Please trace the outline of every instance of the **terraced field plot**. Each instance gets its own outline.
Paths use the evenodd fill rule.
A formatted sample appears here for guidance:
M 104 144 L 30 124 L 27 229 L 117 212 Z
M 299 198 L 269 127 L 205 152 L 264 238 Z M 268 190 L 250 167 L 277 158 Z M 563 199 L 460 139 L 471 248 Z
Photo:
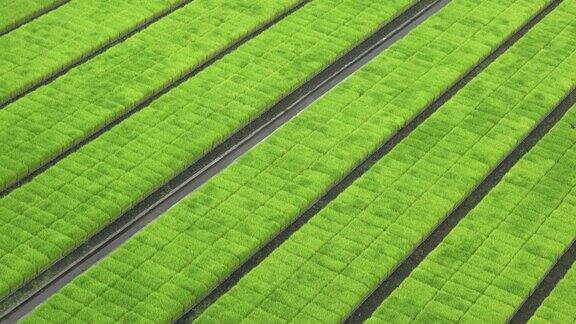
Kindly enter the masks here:
M 0 15 L 9 17 L 0 38 L 0 74 L 4 75 L 0 91 L 0 183 L 0 314 L 7 322 L 215 322 L 444 322 L 569 321 L 574 319 L 571 284 L 576 234 L 576 107 L 576 0 L 413 0 L 151 1 L 145 9 L 130 1 L 114 4 L 73 0 L 61 3 L 36 1 L 4 8 Z M 83 42 L 68 35 L 74 27 L 86 31 Z M 91 25 L 112 22 L 94 33 Z M 62 23 L 72 14 L 78 21 Z

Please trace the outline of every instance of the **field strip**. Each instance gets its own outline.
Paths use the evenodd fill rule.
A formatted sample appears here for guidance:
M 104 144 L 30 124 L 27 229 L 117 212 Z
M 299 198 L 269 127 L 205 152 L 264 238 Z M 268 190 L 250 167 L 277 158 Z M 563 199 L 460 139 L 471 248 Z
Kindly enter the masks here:
M 541 306 L 537 309 L 535 313 L 528 322 L 529 324 L 546 323 L 556 323 L 560 324 L 565 323 L 572 323 L 576 322 L 576 267 L 574 261 L 574 257 L 572 257 L 572 261 L 571 268 L 568 264 L 568 271 L 554 288 L 546 298 Z M 574 242 L 572 246 L 576 245 Z
M 6 272 L 0 273 L 4 295 L 20 286 L 97 232 L 212 149 L 329 65 L 411 6 L 415 1 L 401 0 L 390 2 L 317 0 L 310 3 L 214 64 L 120 124 L 24 185 L 1 199 L 2 217 L 0 231 L 13 238 L 17 246 L 4 246 L 0 266 Z M 4 267 L 19 269 L 16 275 Z M 195 96 L 198 90 L 204 92 L 204 96 Z
M 564 277 L 569 270 L 575 268 L 576 252 L 576 236 L 572 244 L 562 256 L 558 260 L 546 276 L 528 297 L 510 320 L 509 323 L 513 324 L 518 323 L 527 323 L 531 318 L 538 319 L 547 319 L 553 321 L 560 322 L 562 310 L 569 306 L 565 302 L 576 301 L 575 290 L 571 290 L 572 297 L 564 298 L 564 304 L 556 299 L 563 297 L 571 296 L 564 292 L 567 288 L 560 288 L 560 293 L 554 293 L 558 284 L 564 280 Z M 572 318 L 572 322 L 576 321 L 576 308 L 572 305 L 572 311 L 565 314 Z M 560 285 L 573 284 L 573 274 L 568 274 L 572 278 Z M 553 311 L 556 307 L 560 308 L 555 316 Z M 551 300 L 546 301 L 552 292 Z
M 246 131 L 250 134 L 235 139 L 227 140 L 205 157 L 190 167 L 124 215 L 62 259 L 56 263 L 39 276 L 12 295 L 11 300 L 23 300 L 14 304 L 11 310 L 6 310 L 6 320 L 10 321 L 18 319 L 50 296 L 90 266 L 105 256 L 146 225 L 214 175 L 223 169 L 279 127 L 366 63 L 372 58 L 403 36 L 423 20 L 449 1 L 428 2 L 424 0 L 401 15 L 367 39 L 280 102 L 278 106 L 270 109 L 273 113 L 271 118 L 266 117 L 261 125 L 248 125 Z
M 97 265 L 77 278 L 35 312 L 36 316 L 77 316 L 85 319 L 97 314 L 115 319 L 166 313 L 162 318 L 173 318 L 201 299 L 268 241 L 293 221 L 303 211 L 361 160 L 407 122 L 418 115 L 431 102 L 480 62 L 550 2 L 511 1 L 507 3 L 455 1 L 409 34 L 260 144 L 132 238 Z M 412 57 L 416 53 L 433 60 L 425 71 L 409 71 L 421 77 L 411 82 L 392 82 L 422 60 Z M 93 295 L 84 284 L 101 281 L 112 289 L 99 285 L 98 299 L 91 303 Z M 417 92 L 425 98 L 409 105 L 405 100 L 413 97 L 420 84 L 431 92 Z M 406 91 L 389 89 L 387 97 L 373 97 L 391 84 L 403 86 Z M 457 71 L 445 69 L 446 64 L 453 66 L 455 57 L 461 58 Z M 385 134 L 359 137 L 368 128 Z M 327 160 L 315 161 L 326 152 L 323 148 L 333 147 Z M 69 293 L 86 296 L 76 302 L 69 302 Z M 174 262 L 169 269 L 161 265 L 164 258 Z M 386 78 L 371 92 L 377 78 Z M 463 20 L 476 27 L 464 29 Z M 405 110 L 397 108 L 401 100 L 406 104 Z M 121 287 L 123 298 L 119 299 L 116 287 Z M 305 141 L 305 146 L 290 144 Z M 59 304 L 60 311 L 49 305 Z M 336 136 L 342 131 L 343 137 Z
M 173 89 L 306 4 L 310 1 L 286 0 L 256 4 L 252 1 L 240 0 L 232 6 L 229 1 L 196 0 L 190 5 L 172 14 L 91 61 L 71 71 L 61 78 L 0 111 L 0 146 L 3 150 L 0 178 L 0 197 L 29 181 L 53 165 L 150 104 Z M 102 85 L 95 90 L 97 84 Z
M 576 53 L 572 40 L 575 32 L 569 25 L 572 9 L 561 4 L 558 8 L 415 130 L 403 141 L 293 235 L 227 293 L 214 303 L 197 319 L 201 322 L 238 321 L 274 322 L 278 321 L 299 322 L 323 320 L 339 322 L 353 312 L 379 284 L 500 162 L 538 124 L 559 104 L 576 83 L 574 68 Z M 534 70 L 541 71 L 539 75 L 532 74 Z
M 576 173 L 570 172 L 576 165 L 576 132 L 571 126 L 576 120 L 576 105 L 518 162 L 488 194 L 446 237 L 443 241 L 384 302 L 376 311 L 372 322 L 403 321 L 409 320 L 422 321 L 488 322 L 497 323 L 508 322 L 515 312 L 529 296 L 575 240 L 576 232 Z M 572 34 L 576 33 L 576 25 L 572 24 Z M 418 296 L 413 295 L 418 290 Z
M 96 57 L 110 48 L 122 42 L 175 11 L 189 4 L 192 0 L 154 0 L 143 3 L 137 0 L 118 1 L 113 3 L 87 0 L 79 0 L 70 2 L 56 10 L 52 11 L 13 31 L 0 37 L 0 71 L 0 111 L 8 105 L 65 74 L 70 70 Z
M 56 9 L 70 1 L 71 0 L 34 0 L 30 1 L 13 1 L 9 4 L 4 4 L 0 9 L 0 36 L 8 33 L 30 22 L 44 14 Z

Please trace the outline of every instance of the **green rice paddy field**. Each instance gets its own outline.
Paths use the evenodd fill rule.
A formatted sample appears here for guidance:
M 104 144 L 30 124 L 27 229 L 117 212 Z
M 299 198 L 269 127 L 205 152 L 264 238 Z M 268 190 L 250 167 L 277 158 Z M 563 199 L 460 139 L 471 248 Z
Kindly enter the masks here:
M 7 0 L 0 4 L 0 323 L 154 323 L 179 322 L 218 323 L 454 323 L 576 323 L 576 12 L 576 0 L 125 0 Z M 364 58 L 351 75 L 335 83 L 293 117 L 279 123 L 275 130 L 215 174 L 207 173 L 219 152 L 261 130 L 258 125 L 272 119 L 286 100 L 305 100 L 305 90 L 342 63 Z M 127 227 L 124 239 L 109 234 L 126 219 L 153 214 L 147 209 L 171 200 L 171 204 L 140 227 Z M 174 198 L 166 195 L 189 173 L 206 174 L 204 183 Z M 95 239 L 105 242 L 90 258 L 79 256 Z M 388 44 L 379 52 L 367 45 Z

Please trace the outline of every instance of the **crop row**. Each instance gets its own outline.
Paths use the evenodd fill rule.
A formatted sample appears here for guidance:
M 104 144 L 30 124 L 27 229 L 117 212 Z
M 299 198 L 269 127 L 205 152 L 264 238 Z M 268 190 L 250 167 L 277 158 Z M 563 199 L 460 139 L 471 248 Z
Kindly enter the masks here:
M 0 189 L 20 179 L 73 145 L 81 141 L 133 108 L 139 103 L 144 102 L 175 81 L 236 41 L 300 2 L 299 0 L 265 1 L 238 0 L 233 2 L 221 0 L 195 0 L 194 2 L 162 19 L 148 28 L 86 63 L 74 69 L 55 81 L 31 93 L 0 111 L 0 146 L 2 150 L 0 173 Z
M 9 33 L 0 37 L 0 104 L 5 102 L 62 70 L 105 45 L 125 35 L 137 26 L 151 20 L 187 0 L 154 0 L 143 2 L 138 0 L 116 1 L 88 1 L 73 1 L 32 21 Z
M 570 5 L 559 8 L 478 76 L 299 230 L 203 313 L 198 322 L 301 322 L 320 321 L 339 322 L 348 317 L 374 290 L 429 234 L 565 96 L 576 84 L 576 44 L 570 41 L 576 36 L 575 31 L 566 26 L 575 21 Z M 412 285 L 404 290 L 402 305 L 412 310 L 411 306 L 435 291 Z M 440 318 L 429 316 L 415 317 L 419 322 L 458 322 L 446 308 L 431 307 Z M 485 316 L 505 314 L 500 308 L 477 309 Z M 440 281 L 443 268 L 436 268 L 425 278 Z M 438 293 L 437 300 L 449 305 L 457 299 Z M 469 243 L 458 236 L 451 243 L 467 247 Z M 478 230 L 468 231 L 470 242 L 478 238 Z M 442 264 L 458 267 L 457 260 L 447 259 Z M 384 322 L 404 321 L 410 318 L 384 318 Z M 454 293 L 472 294 L 454 286 Z M 479 286 L 483 278 L 469 280 Z M 566 161 L 574 161 L 574 150 Z M 486 209 L 490 211 L 498 210 L 499 205 Z M 574 220 L 564 222 L 569 229 Z M 488 322 L 502 322 L 495 318 Z M 569 172 L 565 165 L 561 171 Z M 448 254 L 438 252 L 443 258 Z M 576 179 L 575 173 L 569 179 Z
M 14 27 L 24 22 L 38 14 L 50 8 L 52 8 L 70 0 L 22 0 L 20 1 L 16 1 L 4 2 L 0 8 L 0 34 L 1 34 Z
M 7 294 L 113 220 L 240 128 L 333 61 L 411 4 L 412 0 L 399 0 L 375 3 L 369 0 L 315 0 L 203 71 L 79 150 L 3 198 L 0 207 L 0 235 L 11 239 L 1 241 L 0 274 L 0 296 Z
M 522 304 L 576 237 L 576 186 L 576 133 L 569 123 L 576 121 L 576 106 L 519 162 L 470 214 L 466 216 L 446 238 L 409 276 L 376 311 L 375 318 L 381 321 L 467 321 L 506 322 Z M 576 29 L 574 25 L 572 33 L 564 35 L 566 41 L 576 36 Z M 572 10 L 570 14 L 575 15 L 576 11 Z
M 346 81 L 279 130 L 233 165 L 211 180 L 117 250 L 105 260 L 74 281 L 59 294 L 38 309 L 30 319 L 51 318 L 68 319 L 75 317 L 87 320 L 96 316 L 110 320 L 123 320 L 138 315 L 147 318 L 174 318 L 196 303 L 250 256 L 295 219 L 303 211 L 373 150 L 416 115 L 486 56 L 548 2 L 521 1 L 463 0 L 453 2 Z
M 571 269 L 568 272 L 557 285 L 551 293 L 537 310 L 529 322 L 530 324 L 545 323 L 556 323 L 560 324 L 565 323 L 572 323 L 576 322 L 576 266 L 572 265 Z M 558 224 L 563 228 L 566 224 Z M 576 167 L 573 164 L 571 171 Z M 574 202 L 572 206 L 576 206 L 576 202 Z M 574 121 L 576 122 L 576 117 L 574 117 Z M 570 137 L 574 137 L 573 133 Z

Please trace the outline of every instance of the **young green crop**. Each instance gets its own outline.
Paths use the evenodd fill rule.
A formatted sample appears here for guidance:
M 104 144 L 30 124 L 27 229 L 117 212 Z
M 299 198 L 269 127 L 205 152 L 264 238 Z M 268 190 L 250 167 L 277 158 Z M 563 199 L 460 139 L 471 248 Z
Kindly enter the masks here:
M 466 216 L 434 251 L 427 257 L 375 312 L 371 322 L 476 322 L 505 323 L 510 318 L 541 281 L 576 236 L 576 172 L 576 133 L 570 125 L 576 121 L 576 106 L 568 113 L 502 180 L 470 214 Z M 556 315 L 549 309 L 543 317 L 558 320 L 563 319 L 562 311 Z M 572 19 L 572 33 L 564 36 L 576 36 L 576 19 Z M 559 308 L 565 308 L 571 301 L 557 303 Z M 560 289 L 560 296 L 576 295 Z M 564 12 L 576 15 L 576 6 L 572 6 L 573 10 Z M 563 323 L 573 322 L 576 313 L 572 310 L 572 320 Z
M 15 26 L 25 22 L 38 14 L 46 11 L 70 0 L 20 0 L 18 1 L 5 1 L 0 7 L 0 33 L 7 31 Z
M 273 104 L 317 73 L 413 3 L 413 0 L 398 0 L 382 2 L 367 0 L 315 0 L 173 90 L 32 180 L 0 200 L 0 235 L 11 238 L 0 243 L 0 296 L 7 294 L 102 228 L 215 146 L 265 111 Z
M 47 85 L 31 93 L 0 111 L 0 190 L 30 173 L 40 166 L 133 108 L 137 104 L 145 101 L 186 73 L 192 70 L 235 41 L 298 4 L 302 0 L 263 1 L 241 0 L 232 2 L 224 0 L 196 0 L 190 4 L 157 22 L 148 28 Z
M 132 30 L 180 4 L 186 0 L 156 0 L 144 1 L 136 0 L 112 1 L 73 1 L 7 34 L 0 37 L 0 82 L 0 104 L 5 102 L 37 84 L 66 67 L 71 65 L 93 52 L 128 33 Z
M 528 323 L 533 324 L 555 323 L 559 324 L 576 322 L 576 266 L 573 264 L 571 268 L 554 289 L 548 297 L 547 296 L 542 305 L 538 308 L 533 316 Z M 559 228 L 565 228 L 566 224 L 560 223 Z M 576 205 L 576 200 L 573 200 L 573 210 Z M 575 115 L 573 123 L 576 122 L 576 113 Z M 576 166 L 572 165 L 572 171 Z M 574 138 L 573 133 L 570 137 Z
M 340 322 L 347 318 L 371 293 L 426 237 L 518 144 L 576 85 L 575 1 L 561 6 L 450 100 L 269 256 L 226 294 L 207 309 L 197 322 L 238 322 L 242 320 L 261 323 L 284 321 L 297 323 L 321 321 Z M 430 307 L 435 316 L 383 318 L 384 322 L 404 321 L 411 318 L 426 323 L 458 322 L 464 318 L 452 317 L 467 297 L 474 297 L 470 291 L 447 285 L 453 294 L 435 294 L 444 307 Z M 404 289 L 402 303 L 396 303 L 403 314 L 418 313 L 420 303 L 434 293 L 435 289 L 413 284 Z M 458 258 L 451 259 L 454 253 L 439 249 L 435 260 L 446 267 L 431 267 L 425 278 L 431 286 L 449 276 L 446 266 L 457 268 L 461 263 Z M 550 246 L 545 245 L 544 238 L 554 234 L 551 227 L 525 247 L 528 251 L 541 250 L 537 255 L 555 259 L 567 242 L 546 240 Z M 445 246 L 467 248 L 480 239 L 479 230 L 467 230 L 468 240 L 457 234 Z M 487 322 L 500 322 L 505 313 L 500 306 L 476 311 L 494 317 Z M 572 149 L 558 173 L 567 172 L 576 160 L 572 142 L 564 150 Z M 513 245 L 518 242 L 500 241 L 489 245 L 501 253 L 508 252 L 507 243 Z M 572 239 L 576 233 L 576 219 L 563 221 L 571 231 L 562 237 Z M 568 192 L 576 183 L 575 172 L 558 188 Z M 557 213 L 561 219 L 574 214 L 574 207 Z M 488 276 L 468 280 L 479 288 Z M 506 287 L 515 285 L 508 276 L 498 282 Z M 493 213 L 501 208 L 500 204 L 494 204 L 485 210 Z M 492 254 L 481 254 L 489 260 L 501 260 Z M 505 300 L 512 301 L 511 296 L 500 294 Z M 501 235 L 498 239 L 514 238 Z M 392 304 L 399 299 L 390 299 Z
M 530 1 L 461 0 L 453 2 L 346 81 L 279 130 L 233 165 L 211 180 L 117 250 L 108 258 L 69 285 L 36 312 L 31 319 L 61 316 L 68 319 L 72 316 L 88 320 L 95 315 L 115 320 L 129 318 L 135 314 L 146 317 L 159 312 L 161 318 L 173 318 L 196 303 L 251 255 L 293 221 L 305 209 L 379 145 L 412 118 L 486 56 L 547 3 Z M 312 242 L 318 239 L 314 236 L 307 239 Z

